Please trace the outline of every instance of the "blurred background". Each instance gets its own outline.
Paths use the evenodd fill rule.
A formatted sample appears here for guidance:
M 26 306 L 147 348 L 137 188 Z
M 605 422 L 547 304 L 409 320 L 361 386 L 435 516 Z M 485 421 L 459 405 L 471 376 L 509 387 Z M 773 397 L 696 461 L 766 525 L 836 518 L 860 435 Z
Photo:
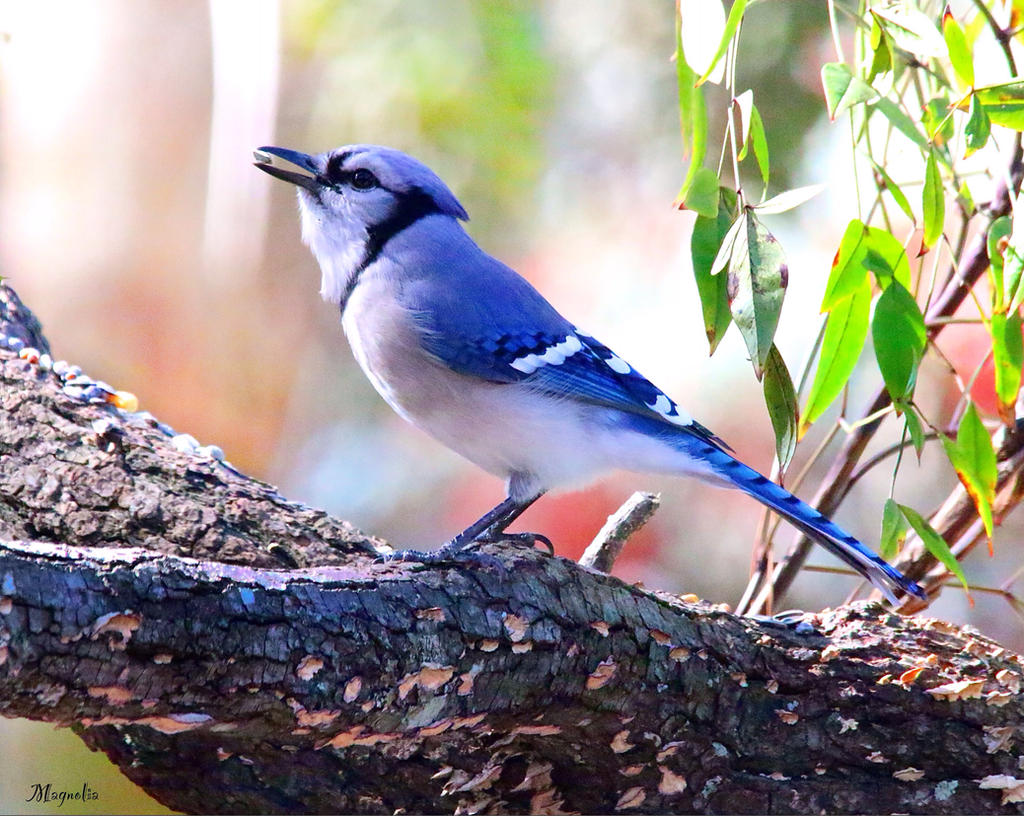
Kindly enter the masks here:
M 505 2 L 362 0 L 97 0 L 70 2 L 0 2 L 0 271 L 41 318 L 56 356 L 80 364 L 89 375 L 138 394 L 143 408 L 204 444 L 219 444 L 236 466 L 401 547 L 431 547 L 451 537 L 502 498 L 502 485 L 394 416 L 351 359 L 335 310 L 318 299 L 319 269 L 300 241 L 294 191 L 251 167 L 252 148 L 269 143 L 315 153 L 347 142 L 376 142 L 406 150 L 436 169 L 472 215 L 467 229 L 482 246 L 526 275 L 571 319 L 630 360 L 760 470 L 770 469 L 774 442 L 760 391 L 735 328 L 710 360 L 688 258 L 692 216 L 670 206 L 683 178 L 673 62 L 673 4 L 667 0 Z M 771 194 L 799 184 L 826 183 L 829 189 L 813 203 L 768 222 L 787 251 L 791 279 L 777 344 L 796 373 L 818 329 L 817 310 L 835 247 L 855 209 L 846 128 L 827 124 L 818 69 L 834 58 L 823 2 L 760 3 L 748 11 L 739 87 L 751 87 L 766 124 L 774 169 Z M 549 534 L 561 556 L 577 557 L 610 513 L 636 489 L 659 491 L 664 504 L 650 525 L 629 544 L 614 570 L 624 580 L 735 604 L 744 586 L 761 510 L 751 499 L 679 480 L 620 474 L 585 491 L 544 498 L 517 525 Z M 0 719 L 0 812 L 164 812 L 64 730 Z M 1002 600 L 978 592 L 972 609 L 960 590 L 948 590 L 928 614 L 972 624 L 1011 648 L 1024 649 L 1022 625 Z M 906 460 L 896 489 L 899 501 L 929 512 L 956 482 L 943 457 L 927 451 L 921 466 Z M 875 542 L 890 470 L 861 481 L 836 518 L 854 534 Z M 1020 524 L 1012 517 L 997 534 L 995 560 L 977 551 L 965 566 L 972 583 L 995 586 L 1016 567 Z M 841 603 L 856 583 L 849 577 L 804 572 L 785 604 L 810 609 Z M 98 802 L 57 809 L 25 801 L 36 781 L 75 791 L 84 781 L 101 794 Z M 958 397 L 939 365 L 924 371 L 921 401 L 940 416 Z M 945 344 L 970 373 L 977 357 L 967 330 Z M 857 411 L 873 386 L 870 364 L 849 403 Z M 824 433 L 812 431 L 796 455 L 798 469 Z M 793 534 L 783 527 L 776 540 L 787 546 Z M 711 96 L 713 118 L 726 100 Z M 801 494 L 812 494 L 820 467 Z

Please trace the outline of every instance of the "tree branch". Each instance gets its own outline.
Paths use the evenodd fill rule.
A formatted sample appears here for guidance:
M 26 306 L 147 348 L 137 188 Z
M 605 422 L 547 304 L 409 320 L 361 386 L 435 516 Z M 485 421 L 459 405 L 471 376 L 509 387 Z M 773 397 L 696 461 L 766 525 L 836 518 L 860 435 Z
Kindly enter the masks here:
M 0 350 L 0 712 L 70 726 L 92 747 L 102 749 L 131 778 L 169 807 L 192 812 L 820 812 L 1016 812 L 1005 784 L 1019 772 L 1023 661 L 984 638 L 931 620 L 902 618 L 869 603 L 804 617 L 789 626 L 737 617 L 708 604 L 690 604 L 529 549 L 490 546 L 484 559 L 426 565 L 376 561 L 387 545 L 363 537 L 346 524 L 293 502 L 211 458 L 180 451 L 149 421 L 65 393 L 56 375 Z

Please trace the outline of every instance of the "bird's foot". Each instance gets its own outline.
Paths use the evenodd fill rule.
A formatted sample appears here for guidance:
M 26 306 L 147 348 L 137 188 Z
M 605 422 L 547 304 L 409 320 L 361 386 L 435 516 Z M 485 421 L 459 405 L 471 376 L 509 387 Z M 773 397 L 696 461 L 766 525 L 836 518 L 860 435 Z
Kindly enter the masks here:
M 808 613 L 801 610 L 787 610 L 770 616 L 760 615 L 752 615 L 748 617 L 765 625 L 788 630 L 800 635 L 818 634 L 818 628 L 807 619 Z
M 530 532 L 515 533 L 486 531 L 474 540 L 463 544 L 456 539 L 444 546 L 457 547 L 461 549 L 478 546 L 487 543 L 511 544 L 515 546 L 520 546 L 532 549 L 539 543 L 546 549 L 549 556 L 554 556 L 554 546 L 550 539 L 542 534 Z
M 434 566 L 442 564 L 461 563 L 483 568 L 490 568 L 503 574 L 507 571 L 501 561 L 492 555 L 467 548 L 452 548 L 450 542 L 436 550 L 426 551 L 411 549 L 396 551 L 388 555 L 378 557 L 375 561 L 379 563 L 401 563 L 420 564 L 426 566 Z

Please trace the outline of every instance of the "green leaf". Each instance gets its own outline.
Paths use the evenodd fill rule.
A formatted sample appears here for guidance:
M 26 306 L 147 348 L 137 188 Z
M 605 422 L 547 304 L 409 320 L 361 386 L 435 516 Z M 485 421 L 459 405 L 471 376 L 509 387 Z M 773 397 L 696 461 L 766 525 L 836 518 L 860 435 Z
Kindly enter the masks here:
M 683 201 L 683 208 L 695 211 L 701 216 L 708 218 L 717 216 L 719 196 L 719 180 L 717 175 L 708 168 L 700 167 L 694 175 L 692 181 Z
M 748 207 L 741 216 L 743 228 L 737 232 L 728 267 L 728 292 L 732 316 L 746 343 L 757 378 L 761 379 L 764 366 L 772 345 L 788 280 L 788 270 L 782 249 L 775 238 L 760 222 Z
M 776 346 L 772 344 L 767 357 L 764 369 L 763 389 L 764 397 L 776 438 L 776 454 L 780 472 L 785 472 L 795 452 L 799 414 L 795 390 L 790 375 L 783 359 Z
M 821 71 L 821 76 L 829 117 L 833 121 L 844 112 L 855 105 L 874 99 L 878 94 L 872 87 L 854 75 L 844 63 L 829 63 L 824 65 Z
M 922 254 L 935 244 L 943 233 L 945 214 L 945 200 L 942 180 L 934 150 L 928 153 L 923 191 L 923 245 L 921 250 Z
M 892 125 L 923 150 L 927 150 L 929 146 L 927 138 L 918 129 L 911 118 L 894 102 L 884 97 L 879 99 L 874 103 L 873 108 L 878 110 L 889 120 Z
M 1024 131 L 1024 80 L 1016 80 L 1011 82 L 979 88 L 975 89 L 974 96 L 979 102 L 990 119 L 993 123 L 1019 131 Z
M 848 381 L 860 356 L 867 336 L 871 299 L 871 288 L 867 275 L 862 275 L 859 288 L 850 296 L 843 299 L 829 311 L 814 380 L 808 395 L 802 417 L 799 435 L 803 436 L 811 425 L 823 414 L 839 395 Z
M 729 43 L 736 32 L 742 19 L 748 0 L 734 0 L 727 19 L 725 27 L 720 40 L 719 45 L 711 62 L 698 81 L 698 85 L 703 84 L 710 76 L 718 63 L 727 51 Z
M 761 176 L 764 187 L 767 188 L 770 175 L 770 168 L 769 153 L 765 130 L 760 113 L 755 104 L 752 108 L 751 117 L 750 139 L 755 157 Z
M 892 498 L 888 498 L 885 503 L 882 517 L 880 541 L 880 555 L 887 560 L 893 559 L 902 548 L 909 530 L 909 526 L 898 504 Z
M 977 209 L 969 187 L 965 181 L 961 181 L 957 194 L 956 200 L 962 211 L 967 217 L 974 215 Z
M 1014 312 L 1018 309 L 1024 299 L 1024 240 L 1024 194 L 1020 194 L 1013 203 L 1012 227 L 1008 242 L 1003 254 L 1003 265 L 1005 289 L 1005 301 L 1008 302 L 1007 311 Z
M 893 65 L 892 51 L 887 37 L 875 18 L 872 18 L 872 24 L 870 36 L 870 43 L 872 50 L 872 60 L 867 76 L 867 81 L 872 83 L 878 75 L 883 74 L 892 69 Z
M 917 9 L 903 5 L 892 5 L 885 7 L 879 6 L 871 8 L 871 12 L 899 48 L 916 56 L 925 58 L 945 56 L 947 49 L 943 38 L 929 17 Z
M 943 35 L 948 51 L 951 63 L 958 78 L 963 85 L 969 87 L 974 85 L 975 79 L 972 55 L 963 29 L 947 7 L 943 16 Z
M 707 149 L 707 135 L 708 123 L 703 90 L 695 87 L 696 75 L 687 62 L 682 43 L 680 17 L 677 12 L 676 49 L 676 63 L 681 135 L 684 159 L 689 158 L 689 164 L 685 178 L 677 198 L 677 204 L 684 203 L 687 195 L 698 173 L 702 168 Z
M 910 292 L 899 281 L 893 281 L 878 298 L 871 324 L 872 335 L 877 361 L 887 389 L 893 401 L 898 403 L 908 400 L 913 393 L 919 365 L 923 356 L 927 341 L 925 323 L 919 307 Z
M 917 220 L 906 196 L 881 165 L 873 162 L 874 169 L 881 181 L 880 186 L 890 193 L 894 201 L 901 209 L 911 222 L 916 223 Z
M 953 119 L 949 112 L 950 103 L 947 96 L 938 96 L 929 99 L 922 112 L 922 123 L 929 138 L 936 147 L 944 147 L 955 136 L 955 128 Z
M 746 222 L 744 209 L 735 219 L 729 228 L 714 259 L 710 272 L 712 276 L 718 275 L 730 266 L 734 253 L 738 251 L 744 254 L 747 250 L 745 234 Z
M 994 500 L 997 477 L 997 458 L 991 439 L 982 422 L 973 403 L 970 403 L 960 423 L 955 442 L 942 435 L 942 441 L 948 457 L 964 487 L 972 499 L 984 524 L 987 536 L 991 539 L 993 526 L 992 504 Z
M 920 538 L 928 552 L 940 562 L 955 576 L 960 580 L 966 590 L 968 586 L 963 570 L 945 541 L 919 513 L 906 505 L 899 505 L 900 510 Z
M 994 367 L 995 390 L 999 404 L 999 414 L 1008 427 L 1012 427 L 1016 419 L 1015 405 L 1021 388 L 1022 366 L 1024 362 L 1024 340 L 1022 340 L 1022 322 L 1018 311 L 1008 315 L 994 311 L 988 324 L 993 343 L 992 347 Z
M 1012 224 L 1010 216 L 1001 216 L 993 221 L 989 228 L 987 239 L 987 252 L 990 262 L 989 274 L 992 286 L 993 302 L 993 310 L 997 312 L 1004 312 L 1004 253 L 1011 234 Z
M 849 223 L 834 259 L 821 308 L 822 312 L 830 311 L 837 303 L 859 289 L 861 282 L 869 271 L 874 273 L 880 288 L 885 289 L 894 278 L 906 287 L 910 286 L 910 272 L 909 261 L 901 244 L 892 234 L 880 228 L 866 226 L 856 218 Z
M 753 207 L 760 215 L 784 213 L 804 203 L 820 193 L 825 189 L 825 185 L 816 184 L 785 191 Z
M 991 121 L 983 106 L 975 93 L 970 98 L 969 116 L 965 128 L 965 158 L 982 148 L 988 141 L 991 131 Z
M 738 141 L 739 147 L 738 158 L 741 162 L 745 157 L 747 153 L 749 132 L 753 106 L 753 91 L 748 89 L 733 99 L 733 105 L 738 109 L 740 116 L 740 129 Z
M 726 24 L 726 14 L 721 0 L 678 0 L 679 34 L 690 67 L 695 73 L 692 84 L 696 83 L 697 76 L 705 72 L 714 58 L 716 48 Z M 709 77 L 711 82 L 718 84 L 724 75 L 724 64 Z
M 912 404 L 907 403 L 904 405 L 903 414 L 907 430 L 910 436 L 919 463 L 924 444 L 924 432 L 919 418 Z
M 718 210 L 714 219 L 700 216 L 696 219 L 691 237 L 691 250 L 692 264 L 701 304 L 704 324 L 709 346 L 709 353 L 713 354 L 732 320 L 727 293 L 727 275 L 711 275 L 711 268 L 732 222 L 736 206 L 736 196 L 732 191 L 722 188 Z

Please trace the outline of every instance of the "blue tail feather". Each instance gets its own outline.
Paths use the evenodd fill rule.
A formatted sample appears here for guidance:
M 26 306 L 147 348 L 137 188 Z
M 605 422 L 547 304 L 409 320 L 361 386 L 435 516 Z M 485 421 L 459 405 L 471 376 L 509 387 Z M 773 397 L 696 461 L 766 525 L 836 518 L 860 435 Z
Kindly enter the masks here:
M 897 601 L 893 589 L 925 600 L 928 596 L 917 583 L 909 579 L 824 515 L 785 489 L 736 459 L 728 453 L 681 429 L 673 429 L 664 435 L 686 456 L 706 461 L 720 477 L 772 509 L 810 538 L 821 545 L 864 577 L 895 605 Z

